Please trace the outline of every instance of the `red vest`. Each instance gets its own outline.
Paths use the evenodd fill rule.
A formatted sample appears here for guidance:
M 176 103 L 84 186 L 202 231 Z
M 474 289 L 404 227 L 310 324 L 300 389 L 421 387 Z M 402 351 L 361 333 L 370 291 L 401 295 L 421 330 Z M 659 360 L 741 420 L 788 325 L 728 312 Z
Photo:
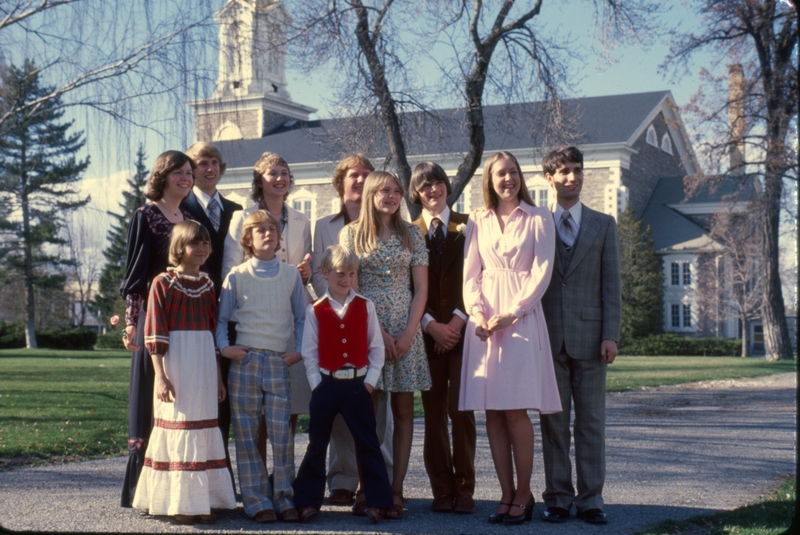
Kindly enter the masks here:
M 336 371 L 346 364 L 360 368 L 367 366 L 369 345 L 368 336 L 368 316 L 366 299 L 356 296 L 349 304 L 343 318 L 339 317 L 330 305 L 328 298 L 322 299 L 313 306 L 318 325 L 318 341 L 319 367 L 331 371 Z

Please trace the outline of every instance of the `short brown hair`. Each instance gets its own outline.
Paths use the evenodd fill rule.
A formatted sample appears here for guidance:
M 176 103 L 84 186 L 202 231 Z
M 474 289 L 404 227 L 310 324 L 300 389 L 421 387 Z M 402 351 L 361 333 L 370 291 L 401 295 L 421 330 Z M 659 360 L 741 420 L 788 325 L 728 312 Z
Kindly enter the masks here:
M 219 150 L 212 144 L 205 142 L 196 142 L 186 150 L 186 155 L 194 161 L 195 161 L 201 157 L 215 158 L 219 161 L 220 177 L 224 174 L 228 165 L 225 163 Z
M 357 270 L 359 265 L 359 259 L 355 252 L 344 246 L 339 244 L 335 244 L 328 247 L 323 253 L 321 259 L 321 267 L 329 271 L 340 269 L 344 271 Z
M 170 264 L 177 267 L 182 261 L 186 246 L 193 243 L 198 243 L 205 242 L 209 243 L 209 254 L 211 251 L 211 241 L 209 232 L 202 224 L 194 220 L 185 220 L 175 225 L 172 230 L 170 240 L 168 255 Z
M 253 179 L 251 191 L 251 199 L 256 202 L 260 201 L 263 197 L 262 184 L 263 175 L 272 165 L 279 165 L 285 167 L 289 172 L 290 182 L 285 197 L 290 193 L 294 185 L 293 175 L 288 164 L 280 155 L 267 151 L 262 154 L 258 161 L 254 164 Z
M 450 196 L 452 192 L 452 187 L 446 173 L 442 167 L 436 163 L 428 161 L 418 164 L 414 169 L 410 180 L 409 193 L 409 201 L 414 204 L 421 204 L 421 200 L 419 194 L 419 190 L 429 184 L 439 181 L 444 182 L 446 189 L 447 196 Z
M 278 234 L 278 242 L 280 242 L 281 236 L 281 229 L 280 224 L 274 216 L 265 210 L 256 210 L 247 215 L 243 222 L 242 229 L 242 234 L 239 243 L 243 249 L 246 258 L 250 258 L 254 256 L 252 244 L 252 231 L 264 222 L 269 220 L 275 227 Z M 279 243 L 275 250 L 281 249 Z
M 153 201 L 160 200 L 163 196 L 167 183 L 167 177 L 171 172 L 184 166 L 188 161 L 193 172 L 196 167 L 194 163 L 186 154 L 179 151 L 171 150 L 159 155 L 156 160 L 147 182 L 147 189 L 145 193 L 145 197 Z
M 518 193 L 518 198 L 532 206 L 536 206 L 528 190 L 518 161 L 514 155 L 507 151 L 500 151 L 490 156 L 485 162 L 483 169 L 482 184 L 484 203 L 487 209 L 496 207 L 498 203 L 498 198 L 492 184 L 491 175 L 492 169 L 495 163 L 502 159 L 509 159 L 515 164 L 520 180 L 520 189 Z
M 376 170 L 367 157 L 359 153 L 354 153 L 346 156 L 339 162 L 336 168 L 332 182 L 333 185 L 341 200 L 344 196 L 344 186 L 343 181 L 349 170 L 357 165 L 359 165 L 370 171 Z
M 584 158 L 582 153 L 577 147 L 571 146 L 561 146 L 550 151 L 544 158 L 542 164 L 543 170 L 545 174 L 555 175 L 556 171 L 567 162 L 580 164 L 583 168 Z

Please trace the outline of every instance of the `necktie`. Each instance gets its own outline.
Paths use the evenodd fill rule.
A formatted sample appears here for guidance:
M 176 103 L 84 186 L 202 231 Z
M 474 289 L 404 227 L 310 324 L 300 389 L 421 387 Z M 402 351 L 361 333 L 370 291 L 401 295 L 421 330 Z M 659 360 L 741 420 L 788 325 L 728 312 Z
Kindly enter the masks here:
M 571 215 L 569 211 L 563 211 L 561 217 L 560 236 L 564 244 L 567 249 L 571 248 L 575 241 L 575 236 L 573 228 L 571 222 Z
M 218 231 L 220 226 L 220 207 L 218 202 L 213 197 L 208 204 L 208 212 L 209 218 L 215 231 Z
M 441 264 L 444 250 L 445 240 L 442 221 L 438 218 L 435 218 L 431 221 L 434 228 L 433 236 L 431 242 L 439 264 Z

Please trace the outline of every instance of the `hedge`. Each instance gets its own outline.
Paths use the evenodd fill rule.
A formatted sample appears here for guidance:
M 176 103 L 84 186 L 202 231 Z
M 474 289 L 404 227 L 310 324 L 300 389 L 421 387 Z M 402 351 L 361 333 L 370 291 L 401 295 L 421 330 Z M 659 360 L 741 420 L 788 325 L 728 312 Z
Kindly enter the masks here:
M 98 336 L 95 345 L 95 349 L 125 349 L 122 339 L 122 335 L 117 331 L 112 331 Z
M 673 333 L 666 333 L 633 339 L 620 349 L 620 355 L 637 356 L 741 356 L 741 340 L 735 339 L 713 338 L 696 338 L 686 337 Z
M 42 348 L 58 349 L 93 350 L 98 334 L 92 330 L 76 327 L 78 328 L 68 328 L 37 330 L 36 335 L 38 346 Z M 20 322 L 10 323 L 0 322 L 0 349 L 11 349 L 22 348 L 26 347 L 24 325 Z

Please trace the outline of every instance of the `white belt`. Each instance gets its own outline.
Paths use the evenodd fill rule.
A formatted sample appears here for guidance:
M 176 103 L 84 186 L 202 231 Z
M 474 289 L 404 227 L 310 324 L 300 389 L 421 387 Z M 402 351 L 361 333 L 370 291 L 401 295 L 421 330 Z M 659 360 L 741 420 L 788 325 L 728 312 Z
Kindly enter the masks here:
M 352 367 L 342 368 L 333 372 L 329 370 L 320 368 L 320 373 L 326 375 L 330 376 L 336 379 L 353 379 L 357 377 L 361 377 L 366 375 L 367 371 L 367 366 L 357 369 Z

